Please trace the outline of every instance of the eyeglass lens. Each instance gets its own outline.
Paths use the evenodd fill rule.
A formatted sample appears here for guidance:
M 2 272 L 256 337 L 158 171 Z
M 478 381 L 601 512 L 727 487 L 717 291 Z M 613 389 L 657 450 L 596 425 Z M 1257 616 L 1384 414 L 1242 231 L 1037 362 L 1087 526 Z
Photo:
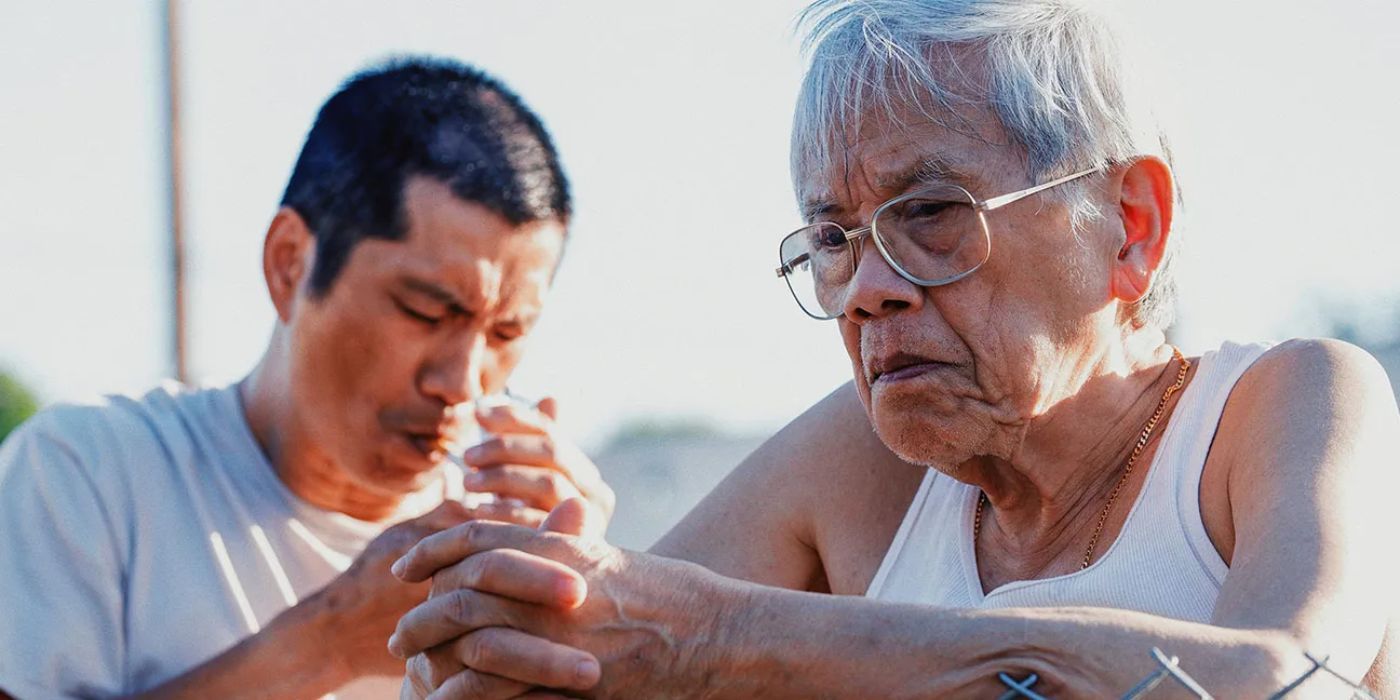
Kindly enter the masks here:
M 890 201 L 878 209 L 873 216 L 873 232 L 887 261 L 920 284 L 932 286 L 946 282 L 975 269 L 987 259 L 990 246 L 984 219 L 974 205 L 972 196 L 957 186 L 925 189 Z M 783 240 L 780 252 L 782 261 L 789 269 L 786 279 L 795 297 L 805 312 L 817 318 L 832 318 L 841 315 L 857 263 L 853 251 L 862 241 L 847 242 L 845 230 L 835 223 L 823 222 L 800 229 Z

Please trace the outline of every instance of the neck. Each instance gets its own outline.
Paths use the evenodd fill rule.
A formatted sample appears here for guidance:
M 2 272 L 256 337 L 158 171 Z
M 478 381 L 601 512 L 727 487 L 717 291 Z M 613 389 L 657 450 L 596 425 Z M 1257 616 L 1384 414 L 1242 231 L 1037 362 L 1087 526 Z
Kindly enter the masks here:
M 377 522 L 387 520 L 396 514 L 404 496 L 371 491 L 356 483 L 334 457 L 309 434 L 307 423 L 295 399 L 289 361 L 290 355 L 285 346 L 283 332 L 279 327 L 262 359 L 238 387 L 246 419 L 255 438 L 280 480 L 299 498 L 322 509 L 342 513 L 361 520 Z
M 1118 484 L 1129 456 L 1166 389 L 1175 382 L 1177 366 L 1172 361 L 1172 350 L 1159 331 L 1142 331 L 1109 345 L 1067 360 L 1044 376 L 1042 393 L 1046 395 L 1024 430 L 1019 443 L 1008 457 L 979 457 L 964 465 L 961 479 L 984 490 L 989 503 L 988 521 L 993 511 L 998 548 L 1035 568 L 1083 547 L 1114 487 Z M 1146 467 L 1136 463 L 1134 475 L 1139 477 Z M 1151 449 L 1138 458 L 1144 464 Z M 1153 431 L 1154 444 L 1160 432 Z

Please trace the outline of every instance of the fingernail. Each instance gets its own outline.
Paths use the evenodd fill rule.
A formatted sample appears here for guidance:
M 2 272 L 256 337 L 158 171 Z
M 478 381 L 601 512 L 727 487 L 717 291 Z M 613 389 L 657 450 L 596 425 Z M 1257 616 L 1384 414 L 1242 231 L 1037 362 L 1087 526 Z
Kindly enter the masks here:
M 586 689 L 590 688 L 596 684 L 600 678 L 600 669 L 598 663 L 592 659 L 586 659 L 579 662 L 575 670 L 575 687 L 581 689 Z
M 388 641 L 388 651 L 394 656 L 398 658 L 404 658 L 399 649 L 398 638 L 396 633 L 392 633 Z
M 479 457 L 482 452 L 481 446 L 477 445 L 469 448 L 464 451 L 462 455 L 464 461 L 470 461 Z
M 464 485 L 468 487 L 479 487 L 485 484 L 485 477 L 478 472 L 474 471 L 465 474 L 464 479 Z
M 406 568 L 406 558 L 400 558 L 395 561 L 391 567 L 391 572 L 397 577 L 402 578 L 404 571 Z

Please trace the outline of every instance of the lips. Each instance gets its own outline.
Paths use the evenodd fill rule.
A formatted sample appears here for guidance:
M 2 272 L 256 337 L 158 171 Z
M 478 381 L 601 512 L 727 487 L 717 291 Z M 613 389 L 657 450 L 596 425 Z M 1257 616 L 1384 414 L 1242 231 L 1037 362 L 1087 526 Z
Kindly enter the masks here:
M 894 381 L 913 377 L 948 364 L 927 357 L 911 353 L 899 352 L 876 359 L 870 363 L 867 369 L 867 378 L 871 385 L 883 379 L 887 381 Z
M 424 421 L 386 426 L 391 432 L 400 436 L 419 454 L 432 461 L 437 461 L 456 447 L 455 437 L 458 431 L 458 425 L 449 418 L 435 421 Z

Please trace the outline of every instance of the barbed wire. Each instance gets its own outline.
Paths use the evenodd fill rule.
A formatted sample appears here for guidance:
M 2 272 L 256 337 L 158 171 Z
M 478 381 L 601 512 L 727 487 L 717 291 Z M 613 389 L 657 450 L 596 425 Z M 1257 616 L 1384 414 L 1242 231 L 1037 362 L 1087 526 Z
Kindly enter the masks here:
M 1150 653 L 1158 668 L 1145 677 L 1122 696 L 1120 700 L 1136 700 L 1145 696 L 1168 679 L 1192 693 L 1201 700 L 1213 700 L 1213 696 L 1208 692 L 1180 665 L 1178 657 L 1169 655 L 1154 646 Z M 1352 691 L 1350 700 L 1377 700 L 1376 696 L 1362 685 L 1348 678 L 1328 665 L 1330 656 L 1316 657 L 1309 653 L 1304 653 L 1310 664 L 1310 668 L 1270 696 L 1268 700 L 1277 700 L 1286 696 L 1320 673 L 1329 675 L 1346 684 Z M 1000 696 L 998 700 L 1050 700 L 1045 696 L 1035 691 L 1033 687 L 1040 679 L 1038 675 L 1033 673 L 1019 680 L 1006 673 L 998 673 L 998 679 L 1008 690 Z

